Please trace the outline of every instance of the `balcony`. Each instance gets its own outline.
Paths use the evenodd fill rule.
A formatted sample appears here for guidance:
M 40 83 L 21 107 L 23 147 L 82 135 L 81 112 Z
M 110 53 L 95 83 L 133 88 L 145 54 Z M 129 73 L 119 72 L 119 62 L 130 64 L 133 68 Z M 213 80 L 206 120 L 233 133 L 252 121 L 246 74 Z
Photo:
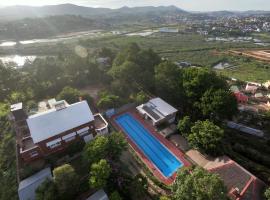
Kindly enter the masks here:
M 20 153 L 24 153 L 26 152 L 34 149 L 38 147 L 33 143 L 33 141 L 31 137 L 26 137 L 22 139 L 21 144 Z
M 100 113 L 98 113 L 94 115 L 94 118 L 95 130 L 98 136 L 99 135 L 103 135 L 108 133 L 108 124 L 107 122 Z

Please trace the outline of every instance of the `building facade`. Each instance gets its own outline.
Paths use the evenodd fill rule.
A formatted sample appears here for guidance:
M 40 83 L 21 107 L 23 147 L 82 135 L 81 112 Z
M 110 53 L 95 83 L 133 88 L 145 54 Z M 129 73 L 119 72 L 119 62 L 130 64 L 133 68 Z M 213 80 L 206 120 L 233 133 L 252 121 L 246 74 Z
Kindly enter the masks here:
M 103 135 L 108 133 L 108 124 L 100 113 L 93 115 L 86 101 L 83 101 L 69 105 L 66 101 L 61 101 L 49 100 L 46 105 L 48 109 L 43 110 L 33 115 L 27 116 L 24 111 L 21 104 L 16 104 L 11 107 L 11 118 L 14 122 L 14 127 L 17 134 L 17 146 L 19 150 L 19 153 L 22 159 L 27 162 L 40 158 L 45 157 L 57 152 L 65 150 L 70 144 L 79 140 L 83 140 L 86 142 L 90 141 L 98 135 Z

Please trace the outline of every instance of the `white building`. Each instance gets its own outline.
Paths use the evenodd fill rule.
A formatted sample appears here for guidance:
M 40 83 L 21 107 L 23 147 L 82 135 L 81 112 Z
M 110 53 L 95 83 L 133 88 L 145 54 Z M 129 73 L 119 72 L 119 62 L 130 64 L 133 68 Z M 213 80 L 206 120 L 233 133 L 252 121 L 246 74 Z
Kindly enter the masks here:
M 146 103 L 141 105 L 136 108 L 139 112 L 145 119 L 149 119 L 152 120 L 154 126 L 158 125 L 162 123 L 166 123 L 170 124 L 174 122 L 175 120 L 176 114 L 178 110 L 176 109 L 160 98 L 156 98 L 152 99 Z

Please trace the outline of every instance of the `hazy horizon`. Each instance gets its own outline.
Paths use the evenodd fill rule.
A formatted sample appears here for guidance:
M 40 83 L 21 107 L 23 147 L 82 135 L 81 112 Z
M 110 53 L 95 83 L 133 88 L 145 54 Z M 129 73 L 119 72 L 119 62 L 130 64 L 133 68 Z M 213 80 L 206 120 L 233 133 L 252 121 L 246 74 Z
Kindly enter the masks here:
M 8 0 L 10 1 L 0 2 L 0 6 L 24 5 L 33 6 L 55 5 L 69 3 L 78 5 L 83 6 L 91 7 L 114 8 L 119 8 L 125 6 L 131 7 L 150 6 L 166 6 L 173 5 L 185 10 L 190 11 L 214 11 L 227 10 L 236 11 L 259 10 L 263 10 L 270 11 L 270 0 L 168 0 L 164 1 L 160 0 L 47 0 L 45 4 L 44 1 L 38 0 Z

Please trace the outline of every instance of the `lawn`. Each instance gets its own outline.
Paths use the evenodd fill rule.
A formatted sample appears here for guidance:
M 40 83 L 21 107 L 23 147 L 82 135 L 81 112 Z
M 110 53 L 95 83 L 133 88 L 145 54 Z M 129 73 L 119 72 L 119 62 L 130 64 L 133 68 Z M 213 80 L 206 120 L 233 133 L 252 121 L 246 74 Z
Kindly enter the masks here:
M 256 59 L 247 58 L 239 56 L 240 57 L 233 57 L 231 56 L 228 61 L 235 66 L 237 66 L 234 70 L 229 69 L 223 70 L 218 70 L 217 72 L 225 76 L 226 76 L 238 79 L 244 81 L 254 81 L 263 83 L 270 79 L 270 68 L 268 63 L 255 60 Z

